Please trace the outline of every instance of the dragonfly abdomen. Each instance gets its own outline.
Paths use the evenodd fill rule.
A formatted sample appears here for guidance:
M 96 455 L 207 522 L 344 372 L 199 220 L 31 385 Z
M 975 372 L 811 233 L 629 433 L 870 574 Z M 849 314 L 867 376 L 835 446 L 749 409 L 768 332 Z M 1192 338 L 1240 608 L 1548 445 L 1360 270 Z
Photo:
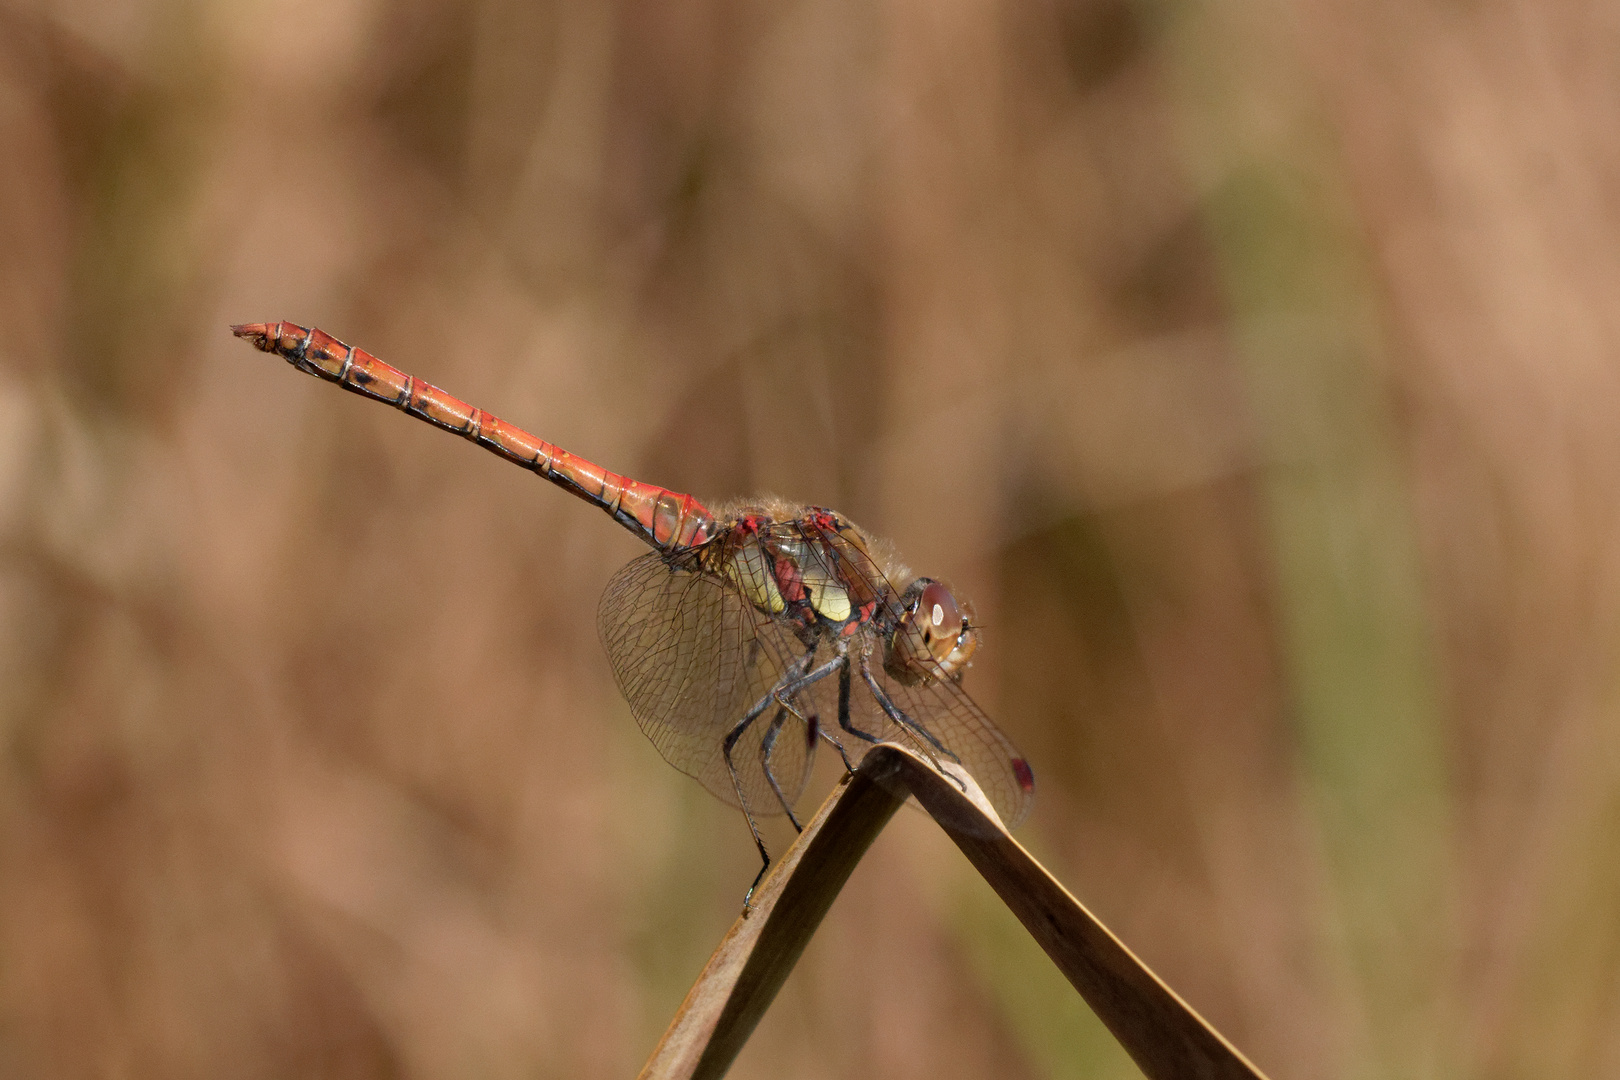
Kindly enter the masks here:
M 315 328 L 282 322 L 233 325 L 233 332 L 264 351 L 280 355 L 297 368 L 363 396 L 395 406 L 410 415 L 465 438 L 506 459 L 527 468 L 602 509 L 643 540 L 668 553 L 705 543 L 716 531 L 712 514 L 691 496 L 632 480 L 570 453 L 457 398 Z

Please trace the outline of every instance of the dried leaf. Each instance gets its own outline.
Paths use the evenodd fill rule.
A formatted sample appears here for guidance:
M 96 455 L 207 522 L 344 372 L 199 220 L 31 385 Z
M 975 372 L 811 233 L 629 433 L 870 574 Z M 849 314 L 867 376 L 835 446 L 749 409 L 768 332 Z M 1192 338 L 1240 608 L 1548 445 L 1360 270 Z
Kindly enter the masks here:
M 756 892 L 752 909 L 737 920 L 715 951 L 641 1073 L 642 1080 L 678 1080 L 722 1077 L 772 1000 L 850 873 L 907 795 L 915 795 L 1040 944 L 1150 1080 L 1263 1080 L 1263 1074 L 1124 946 L 1003 828 L 977 785 L 959 769 L 946 776 L 904 748 L 886 744 L 870 751 L 857 771 L 840 784 Z

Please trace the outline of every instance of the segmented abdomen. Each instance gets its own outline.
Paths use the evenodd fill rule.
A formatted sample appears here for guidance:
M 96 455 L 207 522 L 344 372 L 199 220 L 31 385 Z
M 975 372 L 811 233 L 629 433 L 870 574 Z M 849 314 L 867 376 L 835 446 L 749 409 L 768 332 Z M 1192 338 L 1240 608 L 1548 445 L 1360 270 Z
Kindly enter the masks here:
M 285 357 L 294 366 L 358 394 L 396 406 L 404 412 L 463 437 L 550 480 L 579 497 L 604 509 L 642 539 L 668 553 L 704 543 L 716 532 L 714 518 L 694 497 L 626 478 L 568 452 L 455 397 L 321 331 L 286 322 L 233 325 L 233 332 L 262 350 Z

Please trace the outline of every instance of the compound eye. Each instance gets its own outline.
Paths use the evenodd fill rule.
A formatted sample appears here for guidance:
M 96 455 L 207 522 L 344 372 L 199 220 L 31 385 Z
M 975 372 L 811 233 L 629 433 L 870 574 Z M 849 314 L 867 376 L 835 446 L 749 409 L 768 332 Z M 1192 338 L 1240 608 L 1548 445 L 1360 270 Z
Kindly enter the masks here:
M 938 661 L 944 662 L 956 647 L 964 628 L 964 621 L 959 606 L 949 589 L 939 582 L 930 582 L 922 591 L 912 620 L 928 652 Z
M 978 645 L 978 632 L 971 624 L 971 614 L 941 582 L 919 577 L 903 592 L 902 601 L 905 606 L 885 647 L 884 668 L 891 675 L 909 686 L 927 679 L 960 678 Z

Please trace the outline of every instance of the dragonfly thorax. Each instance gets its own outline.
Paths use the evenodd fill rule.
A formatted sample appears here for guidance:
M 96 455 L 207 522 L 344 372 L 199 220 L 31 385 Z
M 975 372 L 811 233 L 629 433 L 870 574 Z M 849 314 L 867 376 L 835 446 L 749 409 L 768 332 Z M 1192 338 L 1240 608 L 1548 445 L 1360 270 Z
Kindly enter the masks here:
M 889 610 L 896 610 L 895 591 L 873 560 L 864 537 L 857 528 L 831 512 L 813 507 L 789 521 L 776 520 L 761 508 L 741 511 L 718 539 L 708 556 L 709 566 L 731 581 L 759 611 L 769 616 L 794 620 L 806 629 L 847 637 Z
M 802 633 L 848 639 L 865 630 L 889 675 L 911 686 L 933 679 L 959 679 L 978 645 L 978 634 L 967 608 L 944 583 L 928 578 L 915 578 L 902 590 L 890 581 L 889 573 L 905 574 L 904 569 L 879 567 L 861 530 L 830 511 L 809 507 L 788 520 L 778 520 L 764 507 L 747 507 L 739 511 L 708 552 L 709 566 L 726 578 L 764 615 L 797 623 Z

